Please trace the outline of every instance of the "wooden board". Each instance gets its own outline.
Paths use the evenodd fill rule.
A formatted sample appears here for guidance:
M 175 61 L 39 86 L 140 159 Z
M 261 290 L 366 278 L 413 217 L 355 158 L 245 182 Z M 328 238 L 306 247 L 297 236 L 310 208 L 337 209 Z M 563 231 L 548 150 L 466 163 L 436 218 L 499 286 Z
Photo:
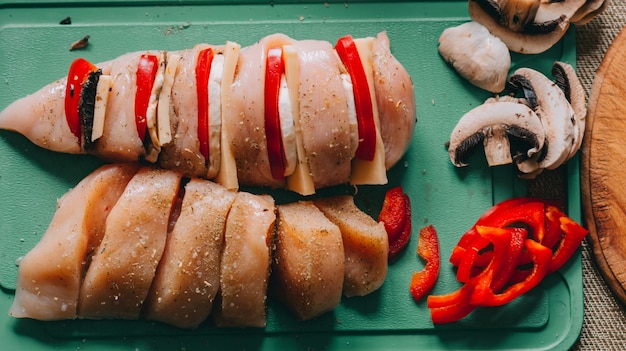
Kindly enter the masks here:
M 585 223 L 590 232 L 588 241 L 592 248 L 598 267 L 612 291 L 621 302 L 626 304 L 626 27 L 617 37 L 608 50 L 599 68 L 590 93 L 587 126 L 582 151 L 581 178 L 581 192 Z

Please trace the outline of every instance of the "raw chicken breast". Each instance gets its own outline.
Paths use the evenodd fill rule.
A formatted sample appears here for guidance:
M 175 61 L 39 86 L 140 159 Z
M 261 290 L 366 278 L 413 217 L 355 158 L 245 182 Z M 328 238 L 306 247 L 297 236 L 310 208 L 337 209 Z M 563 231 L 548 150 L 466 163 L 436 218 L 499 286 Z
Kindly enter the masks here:
M 135 119 L 134 98 L 137 89 L 136 80 L 136 68 L 142 53 L 136 52 L 123 55 L 107 63 L 110 67 L 110 72 L 103 70 L 103 74 L 107 74 L 114 78 L 108 101 L 105 115 L 109 117 L 114 116 L 114 118 L 105 118 L 103 135 L 95 145 L 97 154 L 104 159 L 115 161 L 136 161 L 146 153 L 142 140 L 138 136 Z
M 284 187 L 284 180 L 277 180 L 272 177 L 269 161 L 265 129 L 265 109 L 264 105 L 265 69 L 267 52 L 270 48 L 279 47 L 292 43 L 292 39 L 282 34 L 275 34 L 263 38 L 257 43 L 241 49 L 236 73 L 229 94 L 229 98 L 223 111 L 223 125 L 230 140 L 230 149 L 236 161 L 238 179 L 241 184 L 275 187 Z
M 273 198 L 267 195 L 255 195 L 241 191 L 236 197 L 226 221 L 224 250 L 221 258 L 220 293 L 219 301 L 216 305 L 214 319 L 217 326 L 256 327 L 264 327 L 266 323 L 266 309 L 267 291 L 271 260 L 270 255 L 271 251 L 270 246 L 275 230 L 275 222 L 276 218 L 274 202 Z
M 41 320 L 52 320 L 71 319 L 76 317 L 80 285 L 89 261 L 88 255 L 98 246 L 104 232 L 105 221 L 111 209 L 118 200 L 127 184 L 138 169 L 130 165 L 105 165 L 93 172 L 60 199 L 54 216 L 46 232 L 36 246 L 20 261 L 15 298 L 9 312 L 11 316 L 20 318 L 25 317 Z
M 382 138 L 385 148 L 385 163 L 387 170 L 396 164 L 405 153 L 410 145 L 416 121 L 415 99 L 413 85 L 411 78 L 406 70 L 396 58 L 390 53 L 389 39 L 386 32 L 381 32 L 377 36 L 372 45 L 374 80 L 374 86 L 379 114 Z
M 389 245 L 386 231 L 382 222 L 377 222 L 371 217 L 359 209 L 355 204 L 352 196 L 345 195 L 335 197 L 315 199 L 314 204 L 341 230 L 345 255 L 345 273 L 343 285 L 343 295 L 348 296 L 364 296 L 378 289 L 383 283 L 387 274 Z
M 311 202 L 302 201 L 278 206 L 278 214 L 277 239 L 272 268 L 272 279 L 273 291 L 279 300 L 300 320 L 307 320 L 332 310 L 340 303 L 345 269 L 345 256 L 340 229 L 327 219 L 321 211 Z
M 299 116 L 293 116 L 299 119 L 299 125 L 301 129 L 302 141 L 305 153 L 305 160 L 308 164 L 316 188 L 321 188 L 326 186 L 347 183 L 350 177 L 351 169 L 351 161 L 357 148 L 351 141 L 351 126 L 348 110 L 348 99 L 354 99 L 347 94 L 340 76 L 343 65 L 329 42 L 314 40 L 296 41 L 293 46 L 297 51 L 300 68 L 299 73 Z
M 158 264 L 161 258 L 165 245 L 170 214 L 174 200 L 177 195 L 181 178 L 180 173 L 154 169 L 146 167 L 140 169 L 131 180 L 106 220 L 106 228 L 101 244 L 96 250 L 80 291 L 78 315 L 83 318 L 114 318 L 137 319 L 152 282 Z
M 228 212 L 235 198 L 235 194 L 214 183 L 197 179 L 193 179 L 186 184 L 180 214 L 172 231 L 168 237 L 165 248 L 147 299 L 143 308 L 143 316 L 148 319 L 162 321 L 183 328 L 194 329 L 207 318 L 211 311 L 220 283 L 220 257 L 223 246 L 224 229 Z

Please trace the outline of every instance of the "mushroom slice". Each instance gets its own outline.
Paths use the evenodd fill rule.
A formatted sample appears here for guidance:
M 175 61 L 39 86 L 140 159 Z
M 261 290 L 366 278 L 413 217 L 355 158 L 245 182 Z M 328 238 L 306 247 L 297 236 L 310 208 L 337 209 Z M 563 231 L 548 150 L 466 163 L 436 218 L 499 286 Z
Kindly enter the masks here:
M 469 0 L 469 14 L 473 20 L 482 24 L 494 35 L 502 40 L 511 51 L 531 54 L 540 53 L 547 50 L 560 40 L 567 30 L 570 23 L 567 16 L 562 14 L 556 14 L 544 7 L 552 4 L 541 4 L 537 10 L 535 4 L 541 2 L 538 0 L 532 1 L 516 0 L 500 1 L 490 0 Z M 546 14 L 554 15 L 550 17 Z
M 564 93 L 554 82 L 538 71 L 528 68 L 520 68 L 513 73 L 509 78 L 507 85 L 510 90 L 517 91 L 522 90 L 528 92 L 530 88 L 536 98 L 536 105 L 532 104 L 531 106 L 539 117 L 545 130 L 546 144 L 545 156 L 539 160 L 539 168 L 554 169 L 567 160 L 574 137 L 574 112 Z
M 506 45 L 498 38 L 492 35 L 484 26 L 477 22 L 471 21 L 455 27 L 448 28 L 443 31 L 439 39 L 439 53 L 460 75 L 479 88 L 496 93 L 504 90 L 511 62 L 510 54 Z
M 572 122 L 574 123 L 574 138 L 571 150 L 568 158 L 572 158 L 581 147 L 586 125 L 587 106 L 586 101 L 586 93 L 573 67 L 567 63 L 556 61 L 552 68 L 552 74 L 555 78 L 556 85 L 563 91 L 566 98 L 572 106 L 574 113 L 574 118 Z
M 451 135 L 448 152 L 452 163 L 458 167 L 466 166 L 468 156 L 481 142 L 484 146 L 488 165 L 493 166 L 512 163 L 512 153 L 516 155 L 522 154 L 526 157 L 531 157 L 543 148 L 545 136 L 541 121 L 532 109 L 523 104 L 509 101 L 503 101 L 483 104 L 471 110 L 461 117 Z
M 609 3 L 609 0 L 587 0 L 583 6 L 579 8 L 577 12 L 571 17 L 571 22 L 577 25 L 582 25 L 586 24 L 590 21 L 596 16 L 604 11 L 607 7 Z

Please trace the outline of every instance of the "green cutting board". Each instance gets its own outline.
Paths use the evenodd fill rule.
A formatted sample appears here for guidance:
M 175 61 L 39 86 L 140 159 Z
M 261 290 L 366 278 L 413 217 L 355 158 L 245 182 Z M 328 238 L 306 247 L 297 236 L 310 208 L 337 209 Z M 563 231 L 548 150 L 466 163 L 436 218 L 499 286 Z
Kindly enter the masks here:
M 78 55 L 97 63 L 127 52 L 148 49 L 180 50 L 202 42 L 221 44 L 230 39 L 246 46 L 271 33 L 282 32 L 296 39 L 322 39 L 334 42 L 346 33 L 357 37 L 372 36 L 385 29 L 389 35 L 393 52 L 406 68 L 414 81 L 418 121 L 410 151 L 390 172 L 389 186 L 358 188 L 357 201 L 371 216 L 377 216 L 385 189 L 400 184 L 410 195 L 413 207 L 414 236 L 408 249 L 390 266 L 388 278 L 380 290 L 366 297 L 345 298 L 335 311 L 309 322 L 296 322 L 281 306 L 270 300 L 268 327 L 264 329 L 218 329 L 207 322 L 194 331 L 184 331 L 159 323 L 144 321 L 91 321 L 77 320 L 53 322 L 14 319 L 6 315 L 13 298 L 17 271 L 16 261 L 36 244 L 54 214 L 56 200 L 102 163 L 92 157 L 58 154 L 38 148 L 18 134 L 0 130 L 0 349 L 136 350 L 255 349 L 269 350 L 418 349 L 480 350 L 501 349 L 569 349 L 577 339 L 583 323 L 583 302 L 581 257 L 578 253 L 565 268 L 545 279 L 540 286 L 508 306 L 480 309 L 458 323 L 434 327 L 424 300 L 416 304 L 410 297 L 408 286 L 412 272 L 424 267 L 415 252 L 418 228 L 432 223 L 441 235 L 442 271 L 433 293 L 442 295 L 459 287 L 447 258 L 462 233 L 494 202 L 526 193 L 526 184 L 515 177 L 512 167 L 488 168 L 481 151 L 471 158 L 471 166 L 458 170 L 451 164 L 444 144 L 459 117 L 488 97 L 487 93 L 471 86 L 454 72 L 437 54 L 437 39 L 445 28 L 468 21 L 466 1 L 349 2 L 257 1 L 79 1 L 0 1 L 0 108 L 66 74 L 69 63 Z M 555 59 L 575 64 L 575 37 L 572 31 L 557 45 L 541 55 L 513 56 L 513 69 L 524 66 L 547 72 Z M 568 164 L 569 215 L 580 221 L 578 158 Z M 89 47 L 79 51 L 69 51 L 70 43 L 90 34 Z M 69 15 L 72 25 L 58 24 Z M 321 193 L 325 194 L 344 190 L 338 188 Z M 279 198 L 290 198 L 281 192 Z

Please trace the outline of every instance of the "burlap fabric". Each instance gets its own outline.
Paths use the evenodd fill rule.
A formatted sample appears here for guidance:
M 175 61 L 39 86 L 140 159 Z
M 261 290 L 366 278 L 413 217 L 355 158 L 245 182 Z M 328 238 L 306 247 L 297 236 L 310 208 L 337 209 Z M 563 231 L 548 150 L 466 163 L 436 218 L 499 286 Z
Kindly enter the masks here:
M 584 318 L 582 330 L 578 342 L 574 345 L 573 350 L 626 350 L 626 307 L 614 298 L 604 281 L 596 266 L 592 251 L 587 244 L 583 242 L 583 268 Z M 614 39 L 626 23 L 626 0 L 611 0 L 608 8 L 586 25 L 577 27 L 577 65 L 579 77 L 589 94 L 597 70 L 606 51 Z M 547 174 L 536 181 L 529 184 L 529 191 L 534 194 L 552 198 L 562 196 L 564 192 L 560 182 L 561 174 L 557 172 Z

